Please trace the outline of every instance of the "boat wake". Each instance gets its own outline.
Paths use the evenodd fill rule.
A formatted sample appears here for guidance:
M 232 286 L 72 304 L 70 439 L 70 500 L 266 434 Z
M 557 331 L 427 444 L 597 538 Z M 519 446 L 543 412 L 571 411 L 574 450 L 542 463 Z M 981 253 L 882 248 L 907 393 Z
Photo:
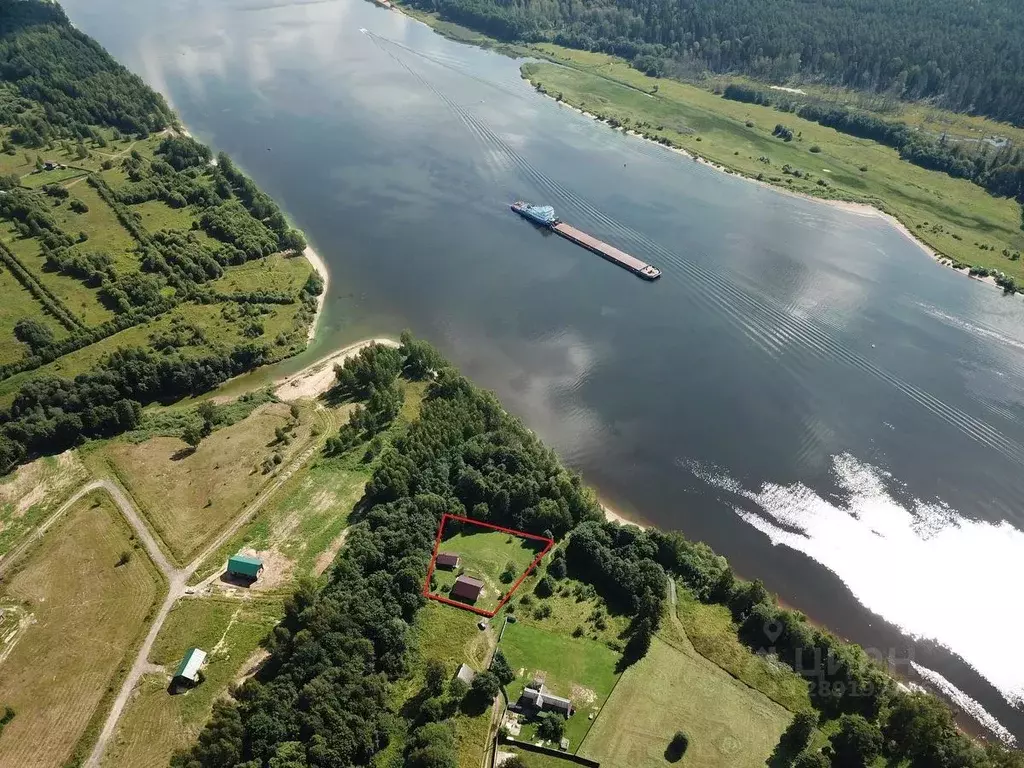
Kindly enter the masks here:
M 977 442 L 993 449 L 1017 464 L 1024 465 L 1024 447 L 985 422 L 879 367 L 844 344 L 837 336 L 838 329 L 825 316 L 807 317 L 767 295 L 746 290 L 720 273 L 680 256 L 652 239 L 605 214 L 585 199 L 537 168 L 485 123 L 463 106 L 455 102 L 409 65 L 391 47 L 400 45 L 370 32 L 368 36 L 376 46 L 446 105 L 468 131 L 484 148 L 495 163 L 512 168 L 576 220 L 609 231 L 619 240 L 629 243 L 634 253 L 654 254 L 665 273 L 664 279 L 673 279 L 669 268 L 692 289 L 692 299 L 720 316 L 753 345 L 775 361 L 782 363 L 797 381 L 801 369 L 819 360 L 835 361 L 886 383 L 912 402 Z
M 1012 706 L 1024 707 L 1024 667 L 1006 661 L 1007 642 L 1024 634 L 1024 614 L 1006 603 L 1006 587 L 1024 582 L 1024 533 L 1004 521 L 998 524 L 968 518 L 939 500 L 912 499 L 901 503 L 890 489 L 900 485 L 891 475 L 846 453 L 832 457 L 832 473 L 837 492 L 824 497 L 801 483 L 782 485 L 768 482 L 752 490 L 726 474 L 696 462 L 682 462 L 696 477 L 727 495 L 724 499 L 744 521 L 763 533 L 774 544 L 801 552 L 836 574 L 862 604 L 912 637 L 932 640 L 956 654 L 997 689 Z M 957 703 L 1005 741 L 1007 730 L 961 691 Z M 952 697 L 953 685 L 917 669 L 920 675 Z

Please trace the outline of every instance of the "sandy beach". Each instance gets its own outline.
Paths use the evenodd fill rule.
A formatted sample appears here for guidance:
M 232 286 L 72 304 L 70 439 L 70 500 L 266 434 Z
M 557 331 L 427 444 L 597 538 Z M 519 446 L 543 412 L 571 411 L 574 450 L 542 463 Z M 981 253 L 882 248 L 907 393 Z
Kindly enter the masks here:
M 397 341 L 387 338 L 370 338 L 351 344 L 315 362 L 301 371 L 274 382 L 274 393 L 281 400 L 286 402 L 302 399 L 313 399 L 327 391 L 335 382 L 334 366 L 357 354 L 371 344 L 379 344 L 394 347 L 400 346 Z
M 326 264 L 316 251 L 308 244 L 303 252 L 303 256 L 307 259 L 322 279 L 323 283 L 323 287 L 321 292 L 317 299 L 317 308 L 314 318 L 309 327 L 307 338 L 310 343 L 314 339 L 319 325 L 326 299 L 329 283 L 329 273 Z
M 618 511 L 611 507 L 600 499 L 599 502 L 605 515 L 606 520 L 624 525 L 632 525 L 644 530 L 648 527 L 632 520 L 631 520 Z

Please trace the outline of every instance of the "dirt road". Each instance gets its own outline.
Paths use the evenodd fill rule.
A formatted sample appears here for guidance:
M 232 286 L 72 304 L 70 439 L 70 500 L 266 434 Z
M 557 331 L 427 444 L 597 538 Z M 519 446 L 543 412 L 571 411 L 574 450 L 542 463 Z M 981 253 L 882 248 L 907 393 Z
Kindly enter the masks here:
M 142 676 L 153 671 L 153 666 L 148 660 L 153 644 L 174 604 L 186 594 L 186 585 L 199 567 L 262 508 L 278 489 L 301 467 L 306 463 L 321 446 L 329 433 L 326 429 L 322 435 L 290 462 L 241 514 L 186 566 L 179 569 L 171 565 L 144 524 L 135 506 L 119 486 L 108 480 L 97 480 L 82 489 L 70 500 L 45 524 L 48 528 L 54 519 L 87 492 L 101 488 L 109 493 L 130 523 L 150 555 L 168 580 L 168 593 L 155 618 L 113 703 L 90 756 L 85 764 L 87 768 L 99 768 L 108 743 L 133 692 Z

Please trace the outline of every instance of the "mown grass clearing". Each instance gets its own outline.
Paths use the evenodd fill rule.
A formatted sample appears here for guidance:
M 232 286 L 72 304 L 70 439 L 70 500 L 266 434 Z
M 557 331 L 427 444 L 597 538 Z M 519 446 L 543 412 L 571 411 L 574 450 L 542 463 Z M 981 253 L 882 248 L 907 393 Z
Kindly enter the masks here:
M 696 651 L 740 680 L 791 711 L 812 708 L 804 679 L 780 662 L 775 663 L 754 653 L 739 641 L 737 628 L 726 606 L 705 604 L 698 602 L 684 586 L 677 589 L 678 598 L 677 609 L 679 618 L 691 643 Z
M 44 457 L 19 467 L 12 473 L 0 479 L 0 556 L 5 555 L 50 515 L 89 478 L 87 470 L 73 451 L 68 451 L 56 456 Z
M 175 324 L 185 324 L 199 330 L 205 339 L 205 343 L 179 348 L 179 354 L 187 358 L 201 357 L 222 346 L 231 346 L 248 339 L 244 336 L 242 324 L 226 321 L 226 316 L 238 318 L 240 310 L 234 304 L 183 304 L 157 318 L 117 333 L 32 371 L 14 375 L 0 382 L 0 406 L 7 405 L 20 386 L 30 379 L 47 374 L 69 378 L 93 368 L 100 360 L 120 347 L 149 346 L 151 336 L 170 331 Z M 274 306 L 269 314 L 259 316 L 265 330 L 261 338 L 271 343 L 272 354 L 283 356 L 300 350 L 305 345 L 305 335 L 297 329 L 296 320 L 301 304 Z M 289 336 L 284 345 L 278 345 L 276 337 L 279 333 Z
M 233 519 L 271 479 L 274 469 L 290 460 L 310 438 L 310 419 L 306 418 L 293 427 L 288 405 L 274 403 L 260 407 L 244 420 L 215 431 L 192 452 L 180 438 L 158 436 L 134 445 L 122 439 L 111 441 L 88 452 L 86 460 L 100 473 L 106 470 L 116 476 L 131 494 L 175 559 L 184 563 L 214 534 Z M 287 444 L 278 442 L 274 431 L 278 428 L 286 429 L 290 437 Z
M 79 758 L 91 747 L 82 736 L 99 725 L 106 704 L 117 688 L 117 680 L 131 662 L 131 650 L 143 637 L 147 617 L 164 588 L 159 575 L 142 548 L 136 548 L 129 527 L 107 495 L 97 492 L 80 500 L 30 554 L 20 569 L 10 577 L 2 600 L 19 604 L 32 614 L 32 620 L 0 664 L 0 700 L 18 713 L 0 735 L 0 764 L 23 768 L 60 766 Z M 128 561 L 118 565 L 123 553 L 130 553 Z
M 437 659 L 444 662 L 450 676 L 454 675 L 461 663 L 465 663 L 477 671 L 485 669 L 488 664 L 495 635 L 493 628 L 482 631 L 477 626 L 480 617 L 465 611 L 454 610 L 435 602 L 429 602 L 417 614 L 415 629 L 419 651 L 418 664 L 401 689 L 402 700 L 412 697 L 422 688 L 424 663 L 428 659 Z M 487 747 L 487 736 L 492 709 L 488 708 L 484 712 L 473 715 L 460 711 L 451 720 L 454 726 L 460 766 L 475 768 L 480 765 Z
M 167 764 L 173 752 L 190 744 L 208 718 L 214 701 L 223 695 L 238 677 L 244 666 L 283 615 L 283 602 L 275 599 L 245 600 L 222 598 L 202 598 L 181 600 L 172 610 L 153 647 L 149 661 L 166 666 L 167 675 L 147 675 L 142 679 L 124 713 L 106 751 L 102 765 L 106 767 L 162 766 Z M 168 691 L 169 677 L 187 649 L 198 646 L 208 652 L 203 683 L 183 693 L 172 695 Z
M 433 573 L 433 594 L 449 597 L 453 585 L 460 574 L 483 580 L 485 586 L 479 597 L 473 604 L 477 608 L 490 611 L 495 610 L 504 594 L 511 589 L 545 547 L 544 542 L 448 519 L 445 525 L 438 551 L 458 555 L 460 559 L 459 566 L 453 570 L 437 566 Z
M 113 313 L 100 302 L 98 289 L 88 287 L 75 278 L 44 270 L 45 262 L 38 239 L 20 237 L 9 222 L 0 222 L 0 238 L 35 279 L 51 291 L 71 313 L 78 317 L 86 326 L 94 326 L 100 324 L 113 317 Z
M 14 328 L 17 322 L 24 318 L 34 318 L 50 329 L 56 341 L 67 337 L 66 329 L 50 315 L 44 311 L 41 303 L 32 296 L 6 268 L 0 267 L 0 293 L 3 297 L 3 303 L 0 309 L 0 365 L 23 359 L 29 352 L 29 347 L 17 339 L 14 334 Z
M 310 273 L 309 261 L 300 256 L 287 256 L 276 254 L 265 258 L 252 261 L 227 270 L 224 276 L 210 283 L 211 288 L 216 292 L 227 293 L 242 293 L 266 291 L 288 293 L 296 296 L 305 283 Z
M 596 760 L 608 768 L 663 768 L 666 764 L 665 751 L 674 733 L 682 729 L 689 737 L 689 746 L 681 763 L 689 768 L 763 768 L 792 717 L 789 711 L 729 676 L 726 672 L 696 654 L 690 655 L 655 637 L 646 656 L 625 671 L 579 750 L 580 755 Z
M 130 209 L 140 216 L 143 228 L 150 233 L 172 229 L 189 231 L 195 218 L 188 208 L 173 208 L 161 200 L 152 200 L 132 205 Z
M 1004 247 L 1014 251 L 1024 248 L 1020 205 L 1009 199 L 995 198 L 974 184 L 906 163 L 894 150 L 868 140 L 854 138 L 788 113 L 781 113 L 769 107 L 730 101 L 697 87 L 669 79 L 652 79 L 615 57 L 542 44 L 535 50 L 566 65 L 543 62 L 524 65 L 523 74 L 550 94 L 561 94 L 567 103 L 595 114 L 651 125 L 642 129 L 737 172 L 771 181 L 787 189 L 819 197 L 867 202 L 893 214 L 931 247 L 960 261 L 998 268 L 1019 279 L 1024 277 L 1024 265 L 1001 256 Z M 776 123 L 784 123 L 799 137 L 789 143 L 771 136 Z M 811 181 L 781 174 L 783 165 L 811 174 Z M 994 250 L 979 250 L 981 244 L 992 246 Z M 760 161 L 761 156 L 770 158 L 770 165 Z M 816 144 L 821 153 L 809 153 Z
M 83 180 L 70 187 L 70 198 L 51 210 L 60 228 L 74 238 L 83 231 L 89 239 L 72 247 L 77 252 L 104 252 L 110 255 L 119 274 L 126 274 L 139 271 L 139 257 L 131 252 L 139 245 L 118 220 L 113 210 L 105 203 L 92 186 Z M 89 207 L 86 213 L 74 213 L 69 201 L 77 198 Z
M 535 680 L 543 681 L 545 688 L 555 695 L 570 698 L 576 711 L 565 724 L 565 735 L 570 741 L 570 751 L 576 752 L 592 723 L 588 716 L 600 713 L 619 676 L 617 669 L 620 654 L 597 642 L 583 638 L 573 638 L 516 622 L 507 624 L 499 646 L 517 677 L 506 688 L 511 703 L 517 701 L 525 687 Z M 532 724 L 524 727 L 520 738 L 533 741 Z

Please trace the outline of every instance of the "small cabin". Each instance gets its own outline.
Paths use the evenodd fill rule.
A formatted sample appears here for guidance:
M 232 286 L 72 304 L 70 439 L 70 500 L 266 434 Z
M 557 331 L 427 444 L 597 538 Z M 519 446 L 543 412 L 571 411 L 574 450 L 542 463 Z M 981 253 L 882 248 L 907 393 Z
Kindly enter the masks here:
M 457 578 L 454 585 L 451 590 L 451 595 L 456 598 L 461 598 L 470 602 L 474 602 L 478 599 L 480 594 L 484 587 L 484 583 L 482 580 L 463 575 Z
M 439 552 L 435 560 L 437 567 L 449 570 L 453 570 L 459 567 L 460 559 L 458 554 L 446 552 Z
M 186 653 L 173 676 L 174 680 L 179 681 L 183 681 L 195 685 L 199 680 L 199 676 L 200 670 L 205 661 L 207 655 L 206 652 L 198 648 L 191 648 Z
M 259 558 L 252 556 L 239 553 L 230 558 L 228 562 L 227 573 L 231 576 L 253 581 L 258 579 L 264 568 L 262 561 Z

